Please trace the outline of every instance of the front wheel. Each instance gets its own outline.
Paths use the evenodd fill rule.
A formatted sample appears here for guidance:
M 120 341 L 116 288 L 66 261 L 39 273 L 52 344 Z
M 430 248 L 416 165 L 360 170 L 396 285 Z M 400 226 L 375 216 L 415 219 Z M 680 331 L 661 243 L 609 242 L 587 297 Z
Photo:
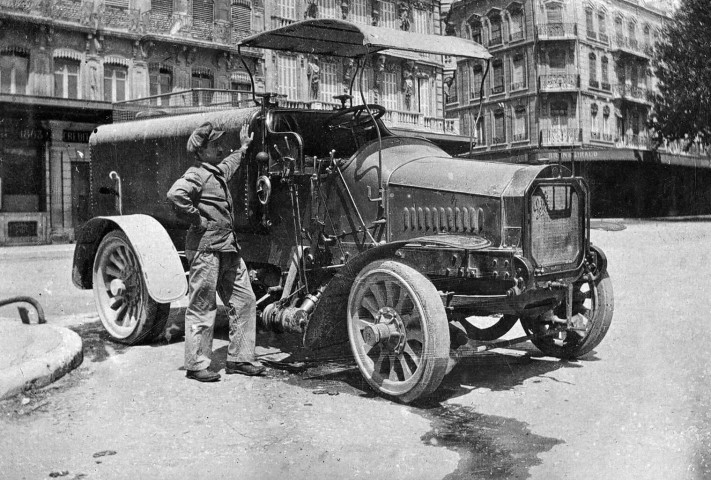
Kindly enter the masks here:
M 104 237 L 98 248 L 93 267 L 93 290 L 95 302 L 102 324 L 114 341 L 130 345 L 152 340 L 161 334 L 166 324 L 170 309 L 170 303 L 159 303 L 153 300 L 148 293 L 142 271 L 135 252 L 130 242 L 122 231 L 112 231 Z
M 450 339 L 447 317 L 441 298 L 428 278 L 416 270 L 397 261 L 379 260 L 368 264 L 356 277 L 349 296 L 347 312 L 348 330 L 351 348 L 359 368 L 366 381 L 377 391 L 406 403 L 431 393 L 439 386 L 446 372 L 449 356 Z
M 612 284 L 608 274 L 604 273 L 594 281 L 585 281 L 574 285 L 572 313 L 573 317 L 573 324 L 578 326 L 578 329 L 554 331 L 562 325 L 566 316 L 566 300 L 554 309 L 536 317 L 524 317 L 520 319 L 524 330 L 534 345 L 546 355 L 562 358 L 577 358 L 590 352 L 603 340 L 610 326 L 614 310 L 614 302 Z

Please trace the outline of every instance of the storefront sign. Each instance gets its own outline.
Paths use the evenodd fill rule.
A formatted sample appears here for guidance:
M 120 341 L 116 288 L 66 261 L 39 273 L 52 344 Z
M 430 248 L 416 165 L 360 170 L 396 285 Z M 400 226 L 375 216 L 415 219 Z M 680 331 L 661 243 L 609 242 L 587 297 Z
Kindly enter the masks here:
M 0 126 L 0 139 L 38 140 L 41 141 L 49 140 L 50 132 L 46 130 L 38 128 L 34 129 L 30 128 L 17 129 L 13 129 L 6 126 Z
M 77 143 L 88 143 L 90 135 L 91 135 L 91 131 L 63 130 L 62 141 L 66 142 Z
M 560 160 L 564 162 L 570 162 L 572 152 L 574 161 L 634 161 L 638 159 L 633 150 L 625 149 L 610 149 L 588 150 L 581 149 L 577 150 L 568 150 L 540 152 L 536 155 L 537 161 L 542 163 L 557 162 Z

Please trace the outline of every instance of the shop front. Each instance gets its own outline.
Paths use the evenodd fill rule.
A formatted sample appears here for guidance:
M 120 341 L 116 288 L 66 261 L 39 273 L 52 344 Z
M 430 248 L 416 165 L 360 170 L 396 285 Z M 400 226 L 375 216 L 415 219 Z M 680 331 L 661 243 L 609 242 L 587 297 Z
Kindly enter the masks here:
M 40 124 L 7 117 L 0 121 L 0 245 L 48 243 L 49 237 L 48 195 L 49 189 L 46 172 L 47 150 L 50 140 L 50 131 Z

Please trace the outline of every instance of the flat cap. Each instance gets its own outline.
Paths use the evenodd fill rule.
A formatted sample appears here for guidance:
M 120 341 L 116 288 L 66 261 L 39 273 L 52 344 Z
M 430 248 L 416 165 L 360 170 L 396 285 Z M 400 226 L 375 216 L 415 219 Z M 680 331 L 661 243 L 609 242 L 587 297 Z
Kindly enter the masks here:
M 209 121 L 194 130 L 190 136 L 187 143 L 187 152 L 194 153 L 205 147 L 208 143 L 216 140 L 224 134 L 225 131 L 214 129 L 212 124 Z

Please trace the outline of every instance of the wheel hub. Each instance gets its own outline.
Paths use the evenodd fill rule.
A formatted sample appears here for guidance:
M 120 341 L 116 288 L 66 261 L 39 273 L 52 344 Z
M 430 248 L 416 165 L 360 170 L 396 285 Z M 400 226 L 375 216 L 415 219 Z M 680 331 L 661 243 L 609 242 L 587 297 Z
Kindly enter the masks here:
M 380 343 L 384 346 L 388 347 L 398 354 L 404 349 L 406 335 L 404 323 L 396 311 L 390 307 L 383 307 L 378 311 L 376 323 L 366 326 L 363 330 L 363 339 L 369 346 L 374 346 Z
M 123 296 L 126 290 L 126 286 L 123 280 L 124 279 L 116 278 L 111 281 L 109 286 L 112 296 Z

